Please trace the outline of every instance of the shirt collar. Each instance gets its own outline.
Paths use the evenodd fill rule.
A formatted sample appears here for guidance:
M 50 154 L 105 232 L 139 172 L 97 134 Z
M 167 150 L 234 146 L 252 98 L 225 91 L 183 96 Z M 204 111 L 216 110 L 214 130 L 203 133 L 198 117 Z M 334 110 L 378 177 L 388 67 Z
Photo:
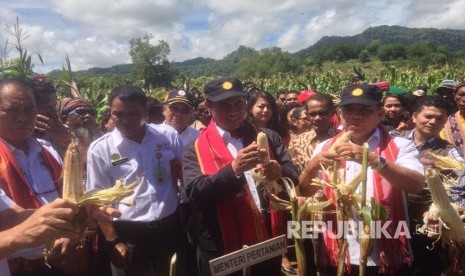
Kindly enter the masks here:
M 231 135 L 230 132 L 220 127 L 216 124 L 217 123 L 213 121 L 213 122 L 223 140 L 229 140 L 231 139 Z
M 436 136 L 432 138 L 431 138 L 424 142 L 418 145 L 417 145 L 414 143 L 416 148 L 419 150 L 425 147 L 426 146 L 429 148 L 434 146 L 439 140 L 439 138 L 440 137 Z M 414 142 L 414 131 L 416 130 L 412 130 L 408 136 L 408 139 L 412 140 Z
M 115 145 L 115 146 L 119 146 L 121 144 L 125 141 L 129 141 L 134 142 L 124 137 L 123 136 L 119 130 L 116 127 L 110 134 L 112 138 Z M 149 128 L 147 124 L 144 124 L 144 136 L 141 142 L 141 144 L 143 143 L 147 136 L 147 131 L 150 131 L 150 126 Z
M 26 139 L 28 146 L 28 155 L 31 156 L 35 154 L 37 154 L 41 152 L 41 146 L 37 141 L 35 138 L 30 137 Z M 25 154 L 22 150 L 18 149 L 9 143 L 5 140 L 1 138 L 0 139 L 7 147 L 12 153 L 17 152 L 21 152 L 24 154 Z
M 242 137 L 240 138 L 233 137 L 230 132 L 225 129 L 224 129 L 220 127 L 213 121 L 214 124 L 218 131 L 220 135 L 223 139 L 225 142 L 229 142 L 233 140 L 242 141 L 243 138 Z
M 380 139 L 381 132 L 380 131 L 379 127 L 377 127 L 373 133 L 368 139 L 367 142 L 370 146 L 374 146 L 377 147 L 379 143 Z

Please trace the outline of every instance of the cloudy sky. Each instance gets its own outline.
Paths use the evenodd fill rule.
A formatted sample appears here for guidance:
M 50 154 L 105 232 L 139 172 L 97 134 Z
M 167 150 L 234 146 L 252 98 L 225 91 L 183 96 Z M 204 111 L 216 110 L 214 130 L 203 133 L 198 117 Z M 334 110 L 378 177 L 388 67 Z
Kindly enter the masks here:
M 388 25 L 398 25 L 410 27 L 421 27 L 465 29 L 465 0 L 298 0 L 39 0 L 0 0 L 0 45 L 3 49 L 6 41 L 13 42 L 7 31 L 7 26 L 13 27 L 18 16 L 23 32 L 27 32 L 28 37 L 23 44 L 31 53 L 40 53 L 44 60 L 44 67 L 36 60 L 36 72 L 45 73 L 53 69 L 60 69 L 67 53 L 70 57 L 73 70 L 79 70 L 94 67 L 109 67 L 113 65 L 131 62 L 128 53 L 130 39 L 141 37 L 145 34 L 153 34 L 155 44 L 159 40 L 164 40 L 169 43 L 171 50 L 170 61 L 180 61 L 201 56 L 219 59 L 243 45 L 259 49 L 276 46 L 290 52 L 294 52 L 312 45 L 322 37 L 334 35 L 339 36 L 356 35 L 371 26 Z M 10 53 L 10 58 L 15 55 L 14 48 Z

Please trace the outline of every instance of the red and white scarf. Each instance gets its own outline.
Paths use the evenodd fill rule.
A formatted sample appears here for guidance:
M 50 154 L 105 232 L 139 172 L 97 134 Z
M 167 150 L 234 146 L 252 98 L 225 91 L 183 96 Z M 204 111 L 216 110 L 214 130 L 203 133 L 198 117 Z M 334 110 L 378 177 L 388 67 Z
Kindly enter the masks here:
M 376 202 L 381 204 L 389 213 L 387 220 L 392 222 L 386 230 L 393 238 L 400 221 L 406 221 L 406 211 L 404 207 L 402 192 L 393 186 L 377 172 L 373 170 L 373 185 L 374 195 Z M 395 239 L 388 239 L 382 235 L 381 239 L 377 240 L 379 252 L 379 273 L 393 274 L 405 264 L 410 265 L 413 259 L 410 253 L 408 243 L 407 236 L 401 232 L 399 237 Z M 325 231 L 324 236 L 326 247 L 326 253 L 328 260 L 330 266 L 336 267 L 338 262 L 339 250 L 338 244 L 336 238 L 337 226 L 335 213 L 330 215 L 325 215 L 324 220 L 333 220 L 333 236 Z M 398 154 L 398 148 L 387 131 L 382 127 L 380 127 L 380 140 L 375 152 L 376 155 L 384 157 L 388 162 L 395 162 Z M 341 132 L 329 141 L 322 150 L 327 151 L 330 147 L 343 132 Z M 325 194 L 328 199 L 333 197 L 333 192 L 331 188 L 325 188 Z M 350 257 L 347 249 L 346 256 L 346 267 L 350 269 Z M 345 162 L 343 162 L 340 167 L 345 169 Z
M 217 216 L 220 227 L 224 245 L 224 253 L 226 253 L 241 249 L 243 245 L 252 245 L 265 240 L 269 237 L 268 236 L 263 219 L 253 200 L 246 183 L 244 183 L 242 193 L 232 194 L 217 201 L 216 207 L 217 211 Z M 231 163 L 234 159 L 218 131 L 213 120 L 206 129 L 203 129 L 195 143 L 195 148 L 201 171 L 203 175 L 207 176 L 215 174 L 222 168 Z M 255 130 L 252 126 L 247 125 L 245 127 Z
M 0 187 L 4 190 L 6 195 L 18 205 L 26 209 L 37 209 L 42 205 L 37 198 L 35 194 L 28 184 L 15 158 L 7 146 L 0 140 L 0 171 L 2 172 L 0 175 Z M 62 167 L 48 150 L 41 146 L 41 156 L 49 170 L 52 180 L 59 195 L 61 195 L 61 173 Z

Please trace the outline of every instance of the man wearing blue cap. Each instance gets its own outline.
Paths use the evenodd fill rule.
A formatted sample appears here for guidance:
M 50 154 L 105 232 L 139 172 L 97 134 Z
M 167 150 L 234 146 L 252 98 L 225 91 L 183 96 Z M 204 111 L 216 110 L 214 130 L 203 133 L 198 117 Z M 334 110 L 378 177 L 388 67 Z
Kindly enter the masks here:
M 384 110 L 381 105 L 382 92 L 374 85 L 362 83 L 347 86 L 343 89 L 338 111 L 341 117 L 343 131 L 338 135 L 318 145 L 300 177 L 300 187 L 315 192 L 318 187 L 310 185 L 313 178 L 317 177 L 321 164 L 327 167 L 338 161 L 345 174 L 345 183 L 349 183 L 362 168 L 362 147 L 364 143 L 368 143 L 369 149 L 366 194 L 368 203 L 372 197 L 389 212 L 386 228 L 389 233 L 395 233 L 399 226 L 404 225 L 404 232 L 390 239 L 386 234 L 375 240 L 374 249 L 367 263 L 366 275 L 390 274 L 398 272 L 412 261 L 408 240 L 408 221 L 405 203 L 405 192 L 414 193 L 420 193 L 424 185 L 423 168 L 418 159 L 418 153 L 412 141 L 399 137 L 391 137 L 387 130 L 378 124 L 384 115 Z M 330 272 L 336 269 L 338 262 L 339 250 L 335 236 L 338 227 L 334 227 L 323 232 L 324 245 L 322 254 L 328 256 L 321 261 L 327 261 L 321 265 L 327 266 Z M 360 236 L 353 233 L 361 233 L 359 228 L 358 231 L 347 233 L 348 248 L 346 252 L 346 266 L 354 275 L 358 274 L 360 263 Z M 348 131 L 353 131 L 349 142 L 345 142 L 335 145 L 334 152 L 328 150 L 339 136 Z M 332 189 L 325 188 L 324 193 L 327 198 L 333 198 Z M 360 221 L 360 217 L 353 212 L 352 217 L 356 224 Z M 325 221 L 331 221 L 332 217 L 325 217 Z M 360 194 L 360 188 L 355 192 Z
M 250 246 L 268 239 L 272 236 L 270 221 L 270 215 L 267 210 L 268 201 L 264 199 L 264 194 L 261 186 L 257 187 L 255 182 L 251 175 L 251 170 L 260 165 L 265 178 L 269 180 L 276 180 L 282 176 L 287 176 L 297 181 L 297 173 L 288 153 L 282 143 L 280 136 L 272 130 L 262 129 L 268 137 L 272 159 L 269 163 L 264 163 L 265 157 L 267 153 L 264 149 L 260 149 L 255 141 L 259 130 L 244 121 L 247 115 L 246 104 L 247 93 L 243 91 L 242 83 L 237 79 L 229 77 L 224 77 L 212 81 L 206 84 L 205 93 L 208 107 L 211 111 L 213 118 L 210 124 L 203 130 L 195 141 L 186 147 L 183 159 L 183 176 L 187 195 L 193 202 L 197 208 L 196 232 L 197 242 L 197 262 L 200 275 L 210 275 L 209 260 L 240 249 L 245 245 Z M 281 260 L 280 256 L 255 265 L 251 267 L 251 275 L 280 275 L 280 266 Z

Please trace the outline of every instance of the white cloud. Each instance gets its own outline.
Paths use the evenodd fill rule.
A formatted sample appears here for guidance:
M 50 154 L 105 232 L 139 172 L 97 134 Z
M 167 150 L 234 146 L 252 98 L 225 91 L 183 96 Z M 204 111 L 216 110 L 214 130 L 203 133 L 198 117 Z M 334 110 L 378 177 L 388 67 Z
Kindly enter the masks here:
M 437 3 L 439 2 L 431 0 L 424 1 L 414 0 L 409 7 L 409 17 L 406 25 L 412 27 L 417 27 L 428 28 L 433 27 L 438 28 L 463 29 L 465 25 L 465 19 L 463 12 L 465 9 L 465 0 L 455 0 Z

